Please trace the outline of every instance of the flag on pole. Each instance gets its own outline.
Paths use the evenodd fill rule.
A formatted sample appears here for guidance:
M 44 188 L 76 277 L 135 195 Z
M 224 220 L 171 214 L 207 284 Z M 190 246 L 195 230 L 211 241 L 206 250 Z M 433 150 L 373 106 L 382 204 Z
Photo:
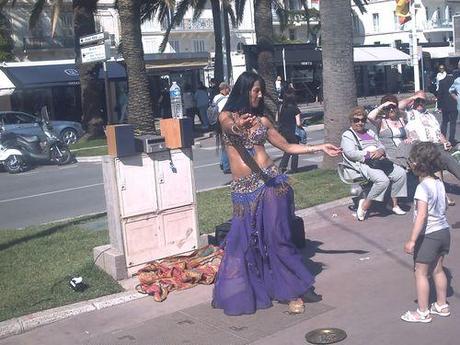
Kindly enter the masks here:
M 399 22 L 401 26 L 411 20 L 410 11 L 409 11 L 412 0 L 396 0 L 396 12 L 395 10 L 396 16 L 400 17 L 399 18 Z

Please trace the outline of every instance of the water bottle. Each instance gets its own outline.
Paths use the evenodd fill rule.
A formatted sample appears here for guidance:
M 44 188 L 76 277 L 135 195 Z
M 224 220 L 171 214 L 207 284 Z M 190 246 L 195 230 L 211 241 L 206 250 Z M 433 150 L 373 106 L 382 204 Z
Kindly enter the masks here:
M 170 95 L 171 107 L 172 117 L 175 118 L 182 118 L 183 116 L 182 103 L 181 90 L 180 88 L 174 80 L 170 89 Z

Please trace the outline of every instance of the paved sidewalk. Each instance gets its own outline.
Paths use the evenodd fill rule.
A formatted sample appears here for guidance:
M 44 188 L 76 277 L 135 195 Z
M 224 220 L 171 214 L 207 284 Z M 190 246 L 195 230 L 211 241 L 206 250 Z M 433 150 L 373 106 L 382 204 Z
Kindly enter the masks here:
M 449 208 L 448 217 L 452 227 L 452 246 L 446 264 L 449 274 L 449 301 L 451 305 L 452 316 L 448 318 L 435 317 L 431 324 L 408 324 L 398 319 L 405 310 L 416 309 L 411 257 L 403 252 L 403 245 L 409 234 L 412 218 L 412 212 L 404 216 L 384 215 L 373 212 L 365 222 L 358 222 L 343 202 L 300 211 L 305 220 L 309 245 L 303 252 L 308 266 L 316 275 L 316 291 L 323 295 L 323 301 L 307 305 L 305 314 L 294 316 L 286 315 L 287 305 L 276 304 L 271 308 L 249 316 L 227 317 L 219 310 L 210 308 L 212 286 L 199 286 L 189 290 L 173 293 L 162 303 L 156 303 L 150 296 L 107 308 L 88 312 L 31 330 L 25 333 L 0 340 L 0 345 L 53 344 L 117 345 L 186 344 L 258 344 L 262 345 L 281 344 L 306 344 L 304 333 L 319 327 L 337 327 L 345 330 L 349 337 L 339 344 L 366 345 L 425 344 L 456 345 L 460 336 L 460 297 L 457 279 L 460 274 L 460 217 L 458 206 Z M 460 188 L 451 184 L 452 197 L 460 204 Z

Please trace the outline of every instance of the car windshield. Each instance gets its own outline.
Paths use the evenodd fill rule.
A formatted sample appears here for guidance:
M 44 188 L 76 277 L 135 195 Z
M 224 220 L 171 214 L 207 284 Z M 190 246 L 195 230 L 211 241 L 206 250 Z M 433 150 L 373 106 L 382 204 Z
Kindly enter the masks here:
M 17 123 L 20 124 L 33 123 L 37 121 L 36 118 L 30 115 L 23 113 L 17 113 L 15 114 Z

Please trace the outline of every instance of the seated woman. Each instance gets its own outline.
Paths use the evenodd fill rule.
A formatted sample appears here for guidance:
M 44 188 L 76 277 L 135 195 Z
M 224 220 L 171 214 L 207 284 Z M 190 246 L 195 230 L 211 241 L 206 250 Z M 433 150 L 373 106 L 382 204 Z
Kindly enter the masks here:
M 223 309 L 226 315 L 252 314 L 257 310 L 270 307 L 273 300 L 289 302 L 289 312 L 294 313 L 304 313 L 303 295 L 309 290 L 313 283 L 313 277 L 304 264 L 302 256 L 292 242 L 291 233 L 295 208 L 292 188 L 288 184 L 286 175 L 280 173 L 266 152 L 264 145 L 267 140 L 276 147 L 291 154 L 303 154 L 321 151 L 332 156 L 338 156 L 342 150 L 330 144 L 312 145 L 289 144 L 278 132 L 265 114 L 263 99 L 265 92 L 265 81 L 254 72 L 244 72 L 239 77 L 219 118 L 222 140 L 228 155 L 233 179 L 231 186 L 232 190 L 233 214 L 230 231 L 225 240 L 225 253 L 217 274 L 212 303 L 214 307 Z
M 443 135 L 438 120 L 425 108 L 426 100 L 426 94 L 422 91 L 418 91 L 414 95 L 399 102 L 395 96 L 390 94 L 383 97 L 380 105 L 369 113 L 368 118 L 379 130 L 379 138 L 384 145 L 387 157 L 395 163 L 409 169 L 407 161 L 413 142 L 420 141 L 428 141 L 437 144 L 441 155 L 441 160 L 446 170 L 452 173 L 458 179 L 460 179 L 460 167 L 455 158 L 453 158 L 449 152 L 451 145 Z M 448 197 L 448 202 L 451 207 L 455 202 Z M 443 179 L 442 172 L 439 172 L 440 178 Z
M 399 103 L 397 97 L 391 93 L 382 97 L 381 101 L 379 106 L 369 112 L 368 117 L 371 123 L 375 125 L 380 142 L 384 145 L 386 157 L 396 164 L 405 168 L 408 168 L 407 158 L 408 158 L 411 147 L 411 145 L 407 137 L 405 126 L 404 112 L 399 110 Z
M 385 193 L 391 182 L 392 211 L 396 214 L 403 215 L 406 213 L 399 207 L 397 197 L 407 197 L 407 191 L 406 174 L 404 169 L 397 165 L 387 161 L 385 172 L 377 167 L 385 164 L 375 164 L 377 160 L 385 161 L 385 148 L 373 131 L 366 129 L 367 115 L 363 107 L 358 106 L 353 109 L 349 116 L 351 127 L 343 133 L 341 142 L 344 158 L 355 170 L 360 171 L 365 178 L 372 182 L 372 186 L 366 198 L 359 201 L 357 212 L 357 217 L 360 222 L 364 220 L 373 200 L 378 201 L 383 201 Z

